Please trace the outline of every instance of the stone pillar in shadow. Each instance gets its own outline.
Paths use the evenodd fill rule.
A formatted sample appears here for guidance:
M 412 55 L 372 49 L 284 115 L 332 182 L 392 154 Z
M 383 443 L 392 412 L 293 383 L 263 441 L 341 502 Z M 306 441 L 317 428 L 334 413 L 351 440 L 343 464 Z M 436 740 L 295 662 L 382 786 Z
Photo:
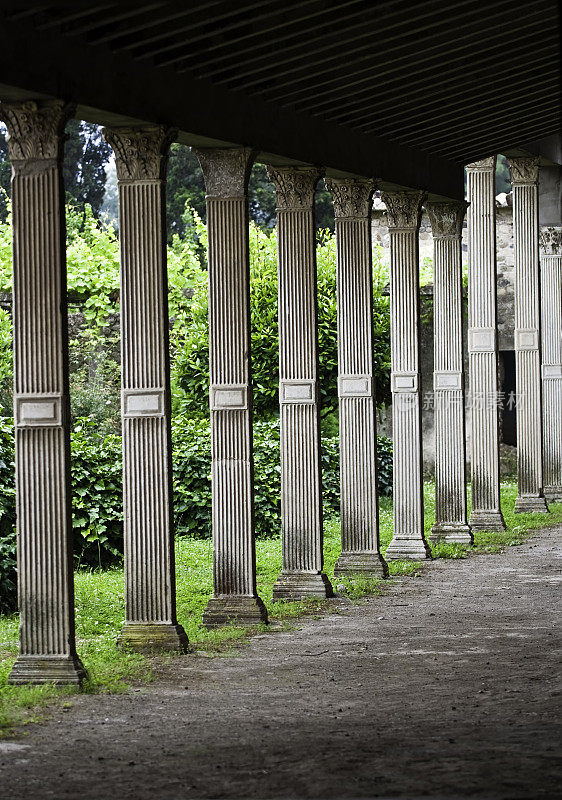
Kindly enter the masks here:
M 462 228 L 466 207 L 465 202 L 430 202 L 424 204 L 431 222 L 434 245 L 434 377 L 435 439 L 435 523 L 430 537 L 432 541 L 454 542 L 471 544 L 472 536 L 467 521 L 465 429 L 465 388 L 463 356 L 462 297 Z
M 540 244 L 542 335 L 542 363 L 544 494 L 547 501 L 562 502 L 562 227 L 542 227 L 540 231 Z
M 467 165 L 467 198 L 470 204 L 467 211 L 468 233 L 468 271 L 469 323 L 468 337 L 472 449 L 471 462 L 472 508 L 468 523 L 472 530 L 505 530 L 505 525 L 500 505 L 498 388 L 497 314 L 495 212 L 495 174 L 496 156 Z
M 176 618 L 170 415 L 169 337 L 166 252 L 165 183 L 168 148 L 174 134 L 161 127 L 104 129 L 104 137 L 115 152 L 119 192 L 119 221 L 121 292 L 122 426 L 126 621 L 118 642 L 138 651 L 167 650 L 186 650 L 188 638 Z
M 212 451 L 212 505 L 214 593 L 204 613 L 203 621 L 209 628 L 231 621 L 241 625 L 254 625 L 268 620 L 265 606 L 257 594 L 254 519 L 254 471 L 252 429 L 252 413 L 249 246 L 247 186 L 253 159 L 253 151 L 243 148 L 221 149 L 199 149 L 194 150 L 201 164 L 206 184 L 209 278 L 210 407 Z
M 268 173 L 276 186 L 278 244 L 281 456 L 282 562 L 282 571 L 274 587 L 274 599 L 300 600 L 305 597 L 326 597 L 332 594 L 331 584 L 323 573 L 323 545 L 318 374 L 317 285 L 315 230 L 314 225 L 314 191 L 321 172 L 311 167 L 268 168 Z
M 430 549 L 424 537 L 423 470 L 419 336 L 420 332 L 419 284 L 419 247 L 418 238 L 423 192 L 389 191 L 382 194 L 387 210 L 391 255 L 390 295 L 391 301 L 391 349 L 393 406 L 392 411 L 393 446 L 393 505 L 394 527 L 393 538 L 385 554 L 386 560 L 431 558 Z
M 12 171 L 13 247 L 14 408 L 16 453 L 16 498 L 18 541 L 18 594 L 20 614 L 19 655 L 9 677 L 10 683 L 48 683 L 80 685 L 86 674 L 75 649 L 69 426 L 70 418 L 69 393 L 64 190 L 62 175 L 64 127 L 73 110 L 60 101 L 40 101 L 0 105 L 0 117 L 8 127 L 8 145 Z
M 334 203 L 337 255 L 338 359 L 339 374 L 338 379 L 340 443 L 340 466 L 342 551 L 335 567 L 335 575 L 359 573 L 381 577 L 388 575 L 386 563 L 380 554 L 377 477 L 377 451 L 376 409 L 373 352 L 373 305 L 371 211 L 374 183 L 370 180 L 348 178 L 326 180 L 327 189 L 332 193 Z
M 538 183 L 539 175 L 538 159 L 529 157 L 509 158 L 512 179 L 514 253 L 515 269 L 515 352 L 516 366 L 518 494 L 515 505 L 515 512 L 548 512 L 543 486 L 542 412 L 541 369 L 541 309 L 539 262 Z

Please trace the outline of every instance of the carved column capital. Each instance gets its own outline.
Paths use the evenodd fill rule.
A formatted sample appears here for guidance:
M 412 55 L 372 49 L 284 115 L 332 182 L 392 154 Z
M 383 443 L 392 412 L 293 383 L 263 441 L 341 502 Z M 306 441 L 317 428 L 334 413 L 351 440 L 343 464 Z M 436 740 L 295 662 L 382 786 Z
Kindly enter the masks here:
M 421 207 L 425 194 L 423 191 L 386 191 L 382 193 L 381 198 L 386 206 L 386 217 L 389 229 L 406 230 L 406 229 L 415 230 L 419 227 L 419 223 L 421 214 Z
M 469 171 L 483 172 L 488 171 L 495 171 L 496 165 L 496 160 L 498 156 L 494 155 L 487 158 L 474 162 L 465 165 L 466 170 Z
M 562 256 L 562 227 L 542 227 L 539 232 L 539 239 L 541 254 L 544 255 Z
M 163 126 L 104 128 L 102 132 L 105 140 L 113 149 L 115 154 L 117 177 L 120 182 L 147 181 L 165 180 L 169 147 L 175 136 L 176 131 Z
M 13 168 L 18 172 L 31 162 L 52 166 L 63 158 L 64 129 L 67 121 L 73 114 L 75 107 L 60 100 L 50 100 L 48 101 L 30 101 L 15 103 L 0 103 L 0 119 L 6 124 L 8 131 L 7 140 L 10 160 Z
M 372 205 L 372 197 L 375 186 L 373 180 L 358 178 L 348 178 L 340 179 L 330 178 L 325 180 L 326 187 L 332 194 L 336 219 L 364 217 L 369 217 Z
M 244 197 L 247 193 L 247 188 L 251 170 L 255 155 L 255 151 L 250 148 L 192 148 L 200 163 L 206 186 L 206 197 L 211 198 L 223 198 Z
M 468 203 L 461 201 L 459 202 L 426 202 L 424 205 L 430 219 L 433 238 L 459 238 L 462 234 L 462 226 Z
M 317 182 L 322 176 L 321 170 L 315 167 L 268 167 L 267 171 L 270 178 L 275 185 L 277 202 L 277 210 L 299 210 L 312 208 L 314 201 L 314 194 Z
M 535 157 L 517 157 L 509 158 L 508 161 L 510 167 L 512 184 L 513 186 L 538 184 L 539 170 L 539 159 Z

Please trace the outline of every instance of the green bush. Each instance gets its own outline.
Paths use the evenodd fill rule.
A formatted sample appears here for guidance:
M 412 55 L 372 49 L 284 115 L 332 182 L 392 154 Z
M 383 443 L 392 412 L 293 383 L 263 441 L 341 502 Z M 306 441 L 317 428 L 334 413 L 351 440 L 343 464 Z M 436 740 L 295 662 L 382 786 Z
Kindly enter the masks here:
M 8 613 L 16 608 L 16 548 L 15 525 L 16 516 L 15 503 L 14 435 L 12 420 L 0 416 L 0 613 Z
M 87 417 L 78 419 L 71 432 L 71 467 L 74 543 L 75 559 L 80 566 L 103 567 L 121 561 L 123 548 L 122 476 L 122 452 L 120 435 L 104 433 L 95 419 Z

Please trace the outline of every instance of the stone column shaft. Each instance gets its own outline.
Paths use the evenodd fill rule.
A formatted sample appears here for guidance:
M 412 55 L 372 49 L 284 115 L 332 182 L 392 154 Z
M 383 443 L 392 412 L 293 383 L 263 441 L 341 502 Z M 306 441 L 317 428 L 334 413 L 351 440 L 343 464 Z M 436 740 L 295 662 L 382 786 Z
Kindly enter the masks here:
M 470 204 L 467 213 L 469 248 L 469 324 L 468 340 L 470 381 L 472 453 L 471 461 L 472 505 L 469 523 L 472 530 L 505 530 L 505 525 L 500 505 L 498 398 L 497 304 L 496 277 L 495 206 L 495 172 L 496 156 L 467 165 L 467 197 Z
M 547 501 L 562 502 L 562 227 L 546 227 L 541 229 L 540 236 L 541 254 L 540 259 L 541 271 L 542 352 L 543 425 L 544 493 Z
M 328 596 L 332 594 L 331 584 L 323 573 L 323 546 L 318 375 L 317 288 L 316 255 L 313 207 L 315 186 L 321 174 L 315 168 L 291 168 L 267 169 L 276 186 L 277 208 L 279 287 L 280 404 L 281 446 L 282 571 L 274 587 L 274 599 L 298 600 L 308 596 Z
M 419 298 L 419 251 L 418 236 L 423 192 L 384 192 L 382 196 L 387 208 L 391 253 L 390 295 L 391 299 L 391 351 L 393 410 L 392 416 L 393 438 L 393 499 L 394 529 L 393 538 L 385 554 L 386 560 L 431 558 L 431 553 L 424 534 L 422 429 L 421 424 L 421 388 L 419 354 L 420 319 Z
M 242 148 L 230 149 L 196 149 L 205 177 L 207 196 L 207 222 L 209 245 L 210 402 L 212 451 L 212 510 L 214 574 L 214 594 L 205 611 L 203 621 L 208 626 L 217 626 L 232 620 L 244 626 L 268 621 L 265 606 L 257 594 L 256 577 L 253 478 L 252 410 L 249 246 L 247 185 L 253 158 L 252 151 Z
M 434 365 L 435 445 L 436 521 L 430 538 L 434 541 L 472 543 L 472 537 L 467 521 L 465 433 L 465 399 L 463 347 L 462 298 L 462 226 L 466 208 L 466 203 L 435 203 L 424 204 L 431 221 L 434 244 Z
M 119 641 L 138 651 L 187 649 L 187 637 L 176 618 L 170 415 L 170 393 L 165 214 L 165 179 L 168 147 L 173 133 L 159 127 L 104 129 L 104 135 L 115 151 L 119 192 L 121 293 L 122 418 L 126 620 Z
M 62 176 L 64 126 L 73 110 L 58 101 L 7 104 L 0 106 L 0 116 L 8 127 L 8 146 L 12 165 L 13 257 L 14 407 L 16 450 L 16 493 L 18 544 L 18 593 L 20 613 L 20 642 L 19 655 L 9 677 L 10 683 L 53 683 L 79 685 L 86 675 L 75 648 L 70 466 L 68 356 L 64 190 Z
M 373 312 L 372 249 L 370 215 L 374 185 L 372 181 L 357 179 L 325 181 L 333 196 L 336 222 L 338 335 L 340 454 L 341 520 L 342 550 L 335 567 L 335 575 L 360 573 L 386 577 L 388 570 L 379 550 L 379 518 L 378 514 L 376 409 L 373 354 Z
M 540 335 L 540 304 L 538 194 L 538 159 L 523 157 L 510 159 L 513 193 L 513 217 L 515 280 L 515 330 L 517 447 L 518 461 L 518 495 L 515 506 L 515 512 L 548 512 L 543 489 Z

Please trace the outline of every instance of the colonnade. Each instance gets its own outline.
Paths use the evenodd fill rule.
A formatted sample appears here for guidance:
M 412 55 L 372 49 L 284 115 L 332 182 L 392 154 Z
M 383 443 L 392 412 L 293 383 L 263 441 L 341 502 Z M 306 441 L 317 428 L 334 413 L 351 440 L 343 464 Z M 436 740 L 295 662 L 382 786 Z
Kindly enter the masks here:
M 56 100 L 1 105 L 0 114 L 8 126 L 13 175 L 15 396 L 19 594 L 21 617 L 20 653 L 10 681 L 80 683 L 85 674 L 74 645 L 64 198 L 62 176 L 64 126 L 74 109 Z M 431 559 L 424 532 L 419 328 L 418 235 L 422 203 L 428 209 L 435 240 L 436 523 L 430 538 L 437 541 L 471 542 L 471 529 L 503 528 L 499 492 L 493 176 L 495 157 L 468 166 L 470 256 L 469 339 L 471 391 L 482 393 L 483 401 L 472 414 L 472 514 L 467 521 L 462 313 L 461 236 L 466 203 L 427 201 L 423 191 L 385 190 L 391 242 L 391 331 L 394 446 L 394 535 L 386 559 Z M 168 150 L 175 132 L 155 126 L 104 130 L 115 153 L 119 188 L 121 274 L 122 407 L 126 620 L 120 639 L 131 648 L 185 650 L 188 640 L 176 617 L 171 488 L 170 392 L 165 241 L 165 174 Z M 206 625 L 266 623 L 268 613 L 257 593 L 254 535 L 248 220 L 248 180 L 255 154 L 250 148 L 196 148 L 206 184 L 209 245 L 210 391 L 214 592 L 203 617 Z M 268 168 L 276 189 L 278 213 L 282 569 L 274 589 L 274 600 L 329 596 L 334 592 L 323 568 L 314 190 L 322 172 L 317 167 L 285 166 Z M 327 178 L 336 213 L 342 544 L 335 574 L 387 575 L 379 544 L 376 462 L 376 415 L 372 337 L 373 315 L 370 212 L 375 184 L 370 178 Z M 542 231 L 542 271 L 538 258 L 537 164 L 514 158 L 516 262 L 518 288 L 525 300 L 517 305 L 518 394 L 525 398 L 518 432 L 519 468 L 518 510 L 546 510 L 540 425 L 549 434 L 543 457 L 549 499 L 562 498 L 562 383 L 561 228 Z M 544 330 L 542 393 L 549 398 L 541 418 L 540 325 Z M 546 301 L 540 306 L 540 278 Z

